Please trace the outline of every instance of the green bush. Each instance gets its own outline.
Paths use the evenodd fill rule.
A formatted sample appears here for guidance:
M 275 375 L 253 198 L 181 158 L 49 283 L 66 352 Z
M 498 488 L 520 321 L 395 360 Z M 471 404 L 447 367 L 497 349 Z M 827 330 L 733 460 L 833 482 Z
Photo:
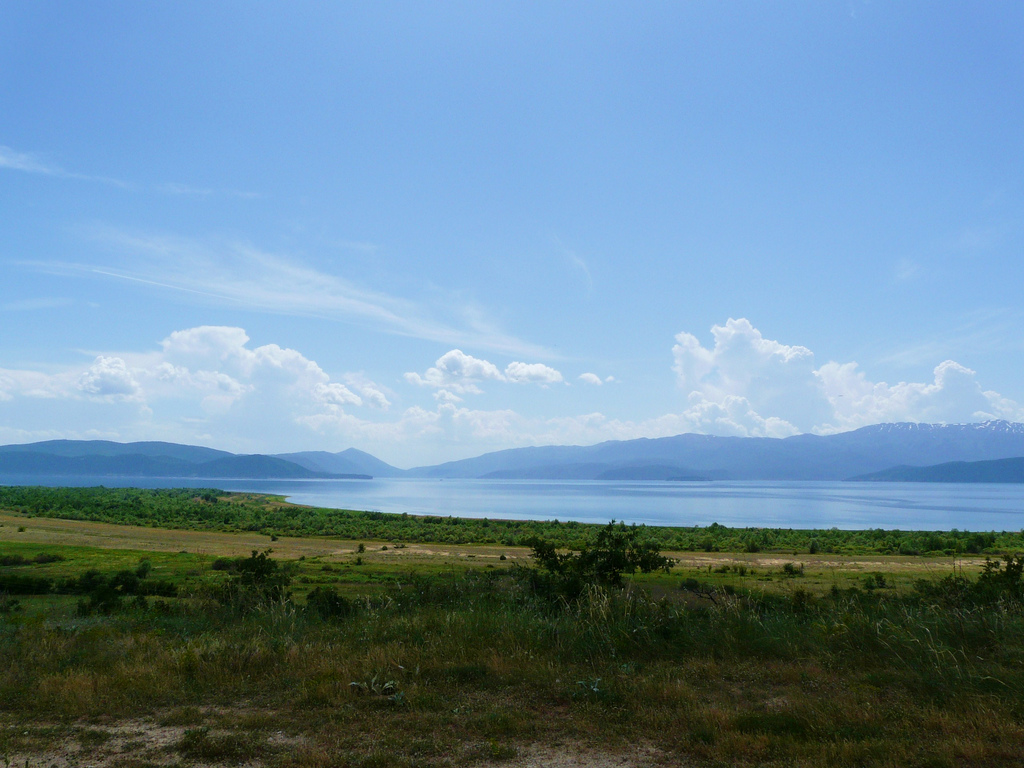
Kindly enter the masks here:
M 307 595 L 307 608 L 324 620 L 343 618 L 353 613 L 354 607 L 351 601 L 340 595 L 332 588 L 318 586 Z
M 253 549 L 250 557 L 237 559 L 234 564 L 232 577 L 219 589 L 218 599 L 224 604 L 243 611 L 281 600 L 287 596 L 287 588 L 291 582 L 291 576 L 281 568 L 278 562 L 270 558 L 271 548 L 260 552 Z
M 639 540 L 640 529 L 612 521 L 598 532 L 594 546 L 583 546 L 579 551 L 560 552 L 550 541 L 535 539 L 529 542 L 540 571 L 532 573 L 534 590 L 575 598 L 590 584 L 605 587 L 623 587 L 623 574 L 632 574 L 638 571 L 648 573 L 658 570 L 669 571 L 674 561 L 661 555 L 656 542 Z

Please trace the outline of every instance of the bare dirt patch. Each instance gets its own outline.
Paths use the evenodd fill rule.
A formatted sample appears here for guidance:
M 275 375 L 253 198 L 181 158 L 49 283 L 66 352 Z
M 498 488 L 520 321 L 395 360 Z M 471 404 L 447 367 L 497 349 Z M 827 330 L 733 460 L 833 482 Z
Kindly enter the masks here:
M 36 723 L 0 726 L 0 739 L 5 748 L 0 754 L 0 759 L 8 766 L 46 766 L 50 768 L 74 768 L 85 765 L 101 768 L 130 768 L 134 766 L 161 766 L 182 764 L 183 757 L 188 765 L 236 765 L 243 762 L 250 765 L 263 765 L 271 757 L 303 744 L 306 740 L 280 731 L 250 730 L 192 724 L 169 725 L 159 716 L 154 719 L 134 719 L 111 723 L 80 722 L 64 725 Z M 222 720 L 226 713 L 209 709 L 204 711 L 201 719 Z
M 598 750 L 581 745 L 566 744 L 551 746 L 534 744 L 520 748 L 516 757 L 498 762 L 478 764 L 489 768 L 501 766 L 505 768 L 643 768 L 668 765 L 681 766 L 696 766 L 696 763 L 680 762 L 677 755 L 667 762 L 667 756 L 661 751 L 646 745 L 633 747 L 621 752 L 613 752 Z

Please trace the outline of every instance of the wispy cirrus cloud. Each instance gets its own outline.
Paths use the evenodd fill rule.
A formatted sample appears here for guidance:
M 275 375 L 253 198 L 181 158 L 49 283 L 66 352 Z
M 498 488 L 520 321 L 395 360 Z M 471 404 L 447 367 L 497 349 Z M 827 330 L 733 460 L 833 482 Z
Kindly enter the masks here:
M 63 175 L 64 171 L 57 166 L 47 162 L 35 155 L 16 151 L 9 147 L 0 144 L 0 168 L 21 171 L 29 173 L 39 173 L 49 175 Z
M 118 187 L 124 189 L 132 189 L 133 185 L 122 180 L 104 176 L 83 174 L 68 171 L 59 165 L 49 161 L 37 154 L 21 152 L 0 144 L 0 169 L 4 169 L 68 179 L 91 181 Z
M 129 191 L 148 192 L 171 195 L 201 197 L 224 196 L 251 199 L 261 197 L 257 193 L 235 190 L 218 190 L 207 188 L 202 188 L 180 183 L 165 183 L 150 185 L 137 184 L 111 177 L 100 175 L 84 174 L 70 171 L 38 154 L 22 152 L 0 144 L 0 169 L 43 175 L 58 178 L 100 183 Z
M 32 268 L 59 274 L 94 275 L 187 294 L 202 302 L 230 302 L 247 309 L 271 313 L 352 322 L 382 332 L 443 343 L 546 358 L 554 357 L 548 350 L 496 329 L 473 307 L 447 306 L 429 307 L 415 301 L 360 287 L 344 278 L 309 265 L 287 255 L 271 253 L 242 242 L 202 241 L 183 237 L 132 233 L 103 227 L 90 234 L 109 249 L 114 257 L 109 263 L 91 264 L 60 262 L 24 263 Z
M 976 354 L 1004 353 L 1008 350 L 1021 350 L 1024 346 L 1019 331 L 1023 315 L 1019 310 L 1006 308 L 994 308 L 977 311 L 963 315 L 959 321 L 944 328 L 939 332 L 909 345 L 892 349 L 877 359 L 880 364 L 904 366 L 916 366 L 947 357 L 969 353 Z
M 262 196 L 257 193 L 235 190 L 219 190 L 208 188 L 202 188 L 180 183 L 164 183 L 151 187 L 154 191 L 170 195 L 206 198 L 216 196 L 236 197 L 246 199 L 256 199 Z
M 55 298 L 43 297 L 45 298 L 23 299 L 0 304 L 0 310 L 7 312 L 25 312 L 59 308 L 72 305 L 72 300 L 64 298 Z

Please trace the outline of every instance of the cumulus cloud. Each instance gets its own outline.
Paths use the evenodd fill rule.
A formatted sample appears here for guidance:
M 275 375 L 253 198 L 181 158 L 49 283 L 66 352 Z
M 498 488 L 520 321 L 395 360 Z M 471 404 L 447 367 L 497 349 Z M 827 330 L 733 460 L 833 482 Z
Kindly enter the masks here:
M 463 393 L 477 394 L 481 392 L 478 383 L 483 380 L 505 381 L 504 377 L 500 370 L 491 362 L 473 357 L 456 348 L 442 355 L 423 375 L 413 372 L 406 373 L 404 378 L 411 383 L 446 390 L 450 393 L 465 394 Z
M 834 411 L 833 418 L 827 423 L 820 425 L 816 431 L 827 432 L 846 430 L 875 423 L 893 421 L 912 421 L 936 423 L 969 422 L 997 418 L 1024 419 L 1024 410 L 1015 402 L 995 392 L 983 390 L 977 379 L 976 372 L 951 360 L 946 360 L 934 368 L 932 381 L 927 383 L 901 382 L 893 385 L 871 382 L 855 363 L 827 363 L 815 372 Z
M 694 334 L 678 333 L 673 350 L 673 368 L 685 398 L 679 411 L 641 420 L 616 419 L 598 412 L 538 420 L 509 410 L 484 411 L 461 407 L 460 399 L 444 390 L 446 397 L 438 397 L 439 428 L 454 441 L 473 441 L 479 451 L 509 446 L 592 443 L 645 437 L 654 438 L 692 432 L 729 436 L 752 436 L 782 438 L 803 432 L 830 433 L 888 421 L 911 421 L 941 423 L 969 422 L 997 418 L 1024 420 L 1024 408 L 1014 401 L 979 385 L 975 371 L 948 359 L 935 367 L 930 381 L 889 383 L 872 381 L 854 362 L 816 364 L 811 349 L 770 339 L 742 317 L 711 328 L 712 343 L 705 347 Z M 594 386 L 603 381 L 595 374 L 582 374 L 578 380 Z
M 536 383 L 544 386 L 563 382 L 563 377 L 560 372 L 546 365 L 538 363 L 529 364 L 521 362 L 512 362 L 505 368 L 505 377 L 507 381 L 518 383 Z
M 320 420 L 337 424 L 358 422 L 347 410 L 362 407 L 386 409 L 391 405 L 382 387 L 360 372 L 333 377 L 297 350 L 274 344 L 252 346 L 244 329 L 234 327 L 202 326 L 173 332 L 152 352 L 99 355 L 89 366 L 52 373 L 0 370 L 0 400 L 30 401 L 45 398 L 65 403 L 84 402 L 134 405 L 135 418 L 150 419 L 149 429 L 170 429 L 173 424 L 207 425 L 210 434 L 218 430 L 237 439 L 241 435 L 251 435 L 264 451 L 279 434 L 295 433 L 295 425 L 311 426 Z M 50 406 L 53 413 L 64 406 Z
M 79 378 L 78 386 L 80 390 L 91 395 L 106 397 L 123 397 L 127 398 L 136 397 L 139 393 L 139 385 L 123 359 L 116 357 L 98 356 L 94 362 Z
M 246 354 L 245 346 L 250 339 L 243 328 L 219 326 L 200 326 L 173 332 L 160 343 L 166 358 L 182 360 L 201 365 L 217 365 L 231 358 L 239 358 Z
M 1024 412 L 1016 403 L 990 391 L 984 391 L 976 379 L 975 372 L 949 359 L 935 367 L 931 383 L 901 382 L 895 385 L 870 381 L 856 363 L 829 362 L 816 368 L 813 353 L 808 348 L 768 339 L 746 319 L 740 318 L 712 328 L 713 345 L 705 348 L 693 334 L 679 333 L 672 351 L 678 384 L 687 394 L 688 407 L 677 416 L 687 430 L 720 434 L 781 437 L 800 432 L 835 432 L 886 421 L 963 422 L 989 418 L 1023 418 Z
M 517 362 L 509 363 L 503 371 L 489 361 L 473 357 L 456 348 L 446 353 L 422 374 L 413 371 L 405 374 L 406 380 L 414 384 L 446 391 L 447 398 L 457 394 L 481 394 L 479 383 L 486 380 L 515 383 L 534 383 L 544 386 L 564 381 L 560 372 L 544 364 Z
M 347 373 L 342 377 L 346 385 L 359 394 L 365 404 L 371 407 L 385 411 L 389 409 L 391 405 L 384 388 L 371 380 L 364 373 Z
M 703 429 L 741 435 L 770 436 L 807 430 L 831 414 L 819 381 L 815 378 L 813 353 L 807 347 L 787 345 L 767 338 L 746 319 L 740 317 L 712 327 L 713 346 L 705 349 L 694 335 L 684 332 L 677 334 L 673 350 L 674 368 L 679 386 L 688 394 L 690 405 L 686 413 Z
M 457 378 L 472 379 L 484 379 L 503 380 L 502 375 L 496 366 L 488 361 L 479 359 L 455 349 L 447 353 L 437 360 L 435 368 L 445 375 Z
M 1013 400 L 983 387 L 976 372 L 950 359 L 940 363 L 921 381 L 876 381 L 855 362 L 816 362 L 810 349 L 769 338 L 742 317 L 713 327 L 706 343 L 688 332 L 676 335 L 671 362 L 680 391 L 674 412 L 633 420 L 591 413 L 544 418 L 504 408 L 485 410 L 466 407 L 465 398 L 487 386 L 566 384 L 562 373 L 546 365 L 514 361 L 503 367 L 453 348 L 422 373 L 406 373 L 407 380 L 428 390 L 419 395 L 427 403 L 391 408 L 400 398 L 362 372 L 329 373 L 297 349 L 272 343 L 255 345 L 243 328 L 205 325 L 174 331 L 146 352 L 109 352 L 57 372 L 0 369 L 1 432 L 15 439 L 94 436 L 110 439 L 158 439 L 205 444 L 241 451 L 340 449 L 354 445 L 401 463 L 400 456 L 426 464 L 513 446 L 596 442 L 697 432 L 722 435 L 784 437 L 801 432 L 831 433 L 884 421 L 962 422 L 998 418 L 1024 421 L 1024 409 Z M 579 382 L 596 387 L 615 379 L 588 372 L 577 377 Z

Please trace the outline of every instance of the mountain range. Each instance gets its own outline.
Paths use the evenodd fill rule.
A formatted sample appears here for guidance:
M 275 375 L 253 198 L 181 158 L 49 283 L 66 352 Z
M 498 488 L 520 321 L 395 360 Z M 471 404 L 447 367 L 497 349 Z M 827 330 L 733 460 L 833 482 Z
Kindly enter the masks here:
M 588 479 L 622 479 L 664 480 L 681 479 L 740 480 L 843 480 L 903 465 L 924 466 L 955 461 L 980 461 L 1024 456 L 1024 424 L 999 421 L 972 424 L 940 425 L 912 423 L 886 423 L 831 435 L 802 434 L 786 438 L 721 437 L 689 433 L 665 438 L 607 442 L 589 446 L 552 446 L 520 448 L 485 454 L 479 457 L 409 470 L 408 475 L 419 477 L 583 480 Z
M 903 482 L 1000 483 L 1024 483 L 1024 457 L 1011 458 L 971 462 L 957 461 L 922 467 L 902 465 L 878 472 L 852 478 L 853 480 Z
M 125 477 L 279 479 L 369 479 L 371 475 L 361 472 L 335 472 L 306 466 L 282 457 L 262 455 L 239 455 L 209 448 L 160 442 L 119 443 L 107 441 L 84 441 L 56 440 L 29 444 L 0 446 L 0 473 L 31 475 Z
M 910 423 L 881 424 L 832 435 L 798 435 L 786 438 L 724 437 L 690 434 L 661 438 L 606 442 L 589 446 L 551 446 L 518 448 L 484 454 L 474 458 L 402 470 L 354 448 L 338 452 L 311 451 L 269 455 L 240 455 L 209 448 L 158 442 L 126 443 L 60 440 L 0 447 L 0 473 L 38 475 L 84 475 L 145 477 L 264 478 L 349 478 L 392 477 L 580 480 L 653 480 L 676 481 L 723 480 L 895 480 L 899 479 L 944 480 L 954 477 L 973 477 L 980 481 L 1024 482 L 1024 474 L 1011 462 L 992 467 L 958 465 L 1016 459 L 1024 466 L 1024 424 L 990 420 L 984 423 L 945 425 Z

